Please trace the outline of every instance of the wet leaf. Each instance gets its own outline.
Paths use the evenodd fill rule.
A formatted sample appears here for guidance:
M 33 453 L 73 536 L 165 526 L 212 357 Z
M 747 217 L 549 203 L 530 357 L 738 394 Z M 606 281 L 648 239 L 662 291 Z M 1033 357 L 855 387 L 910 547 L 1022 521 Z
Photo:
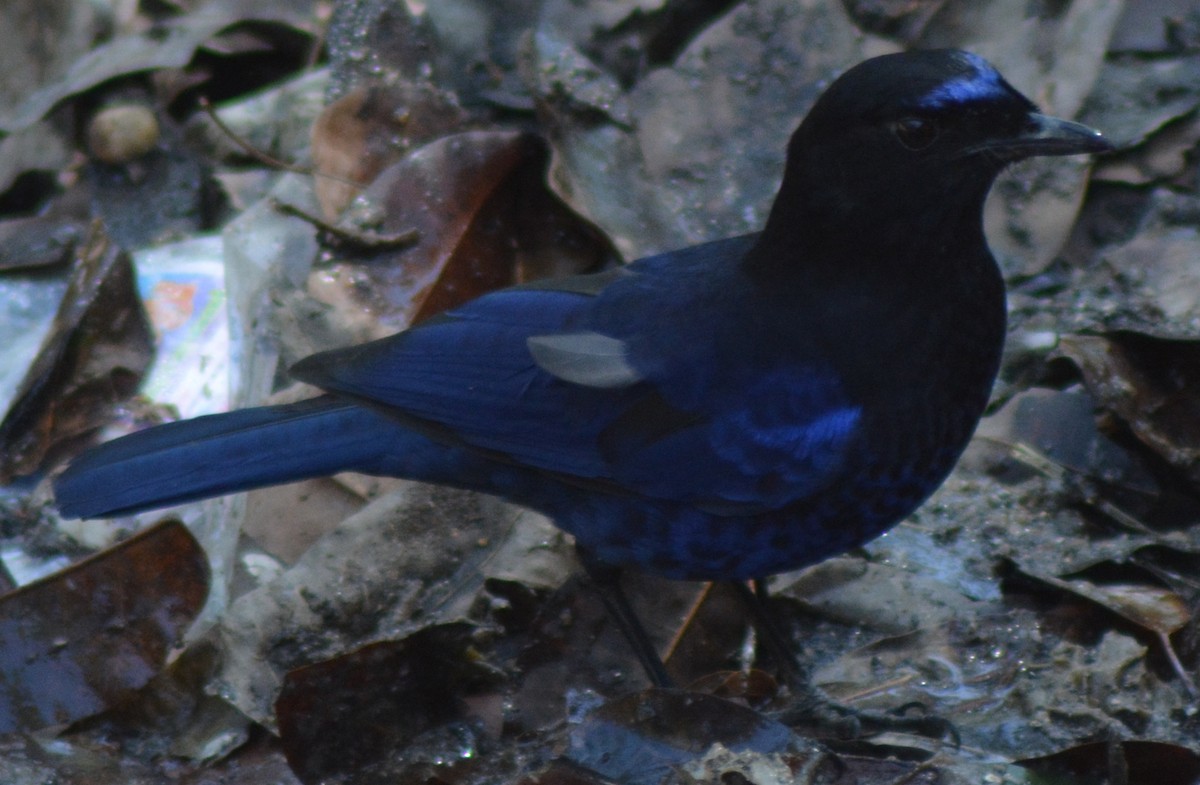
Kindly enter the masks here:
M 0 193 L 8 192 L 21 177 L 36 172 L 58 172 L 68 166 L 72 153 L 65 134 L 48 122 L 34 124 L 24 130 L 12 133 L 0 140 Z M 3 256 L 8 255 L 7 244 Z M 0 37 L 0 46 L 4 41 Z
M 326 44 L 334 78 L 333 93 L 340 96 L 365 83 L 372 83 L 426 79 L 437 74 L 439 63 L 434 62 L 441 48 L 427 22 L 429 9 L 423 14 L 413 12 L 409 3 L 367 2 L 348 4 L 335 4 L 328 27 Z M 463 59 L 457 64 L 469 68 L 479 65 L 478 61 Z M 473 58 L 480 55 L 478 49 L 469 56 Z M 438 79 L 438 83 L 445 83 L 447 79 Z
M 400 491 L 377 500 L 349 518 L 307 550 L 294 566 L 233 602 L 220 621 L 221 667 L 218 679 L 221 695 L 259 723 L 270 727 L 275 723 L 274 704 L 285 673 L 312 663 L 332 659 L 375 641 L 395 639 L 412 631 L 417 620 L 426 625 L 461 619 L 482 586 L 481 566 L 490 552 L 485 542 L 498 542 L 522 511 L 489 498 L 411 482 Z
M 1075 473 L 1132 488 L 1151 494 L 1157 490 L 1154 480 L 1145 467 L 1134 456 L 1100 432 L 1096 424 L 1095 403 L 1085 391 L 1077 386 L 1071 390 L 1064 391 L 1036 388 L 1017 394 L 998 411 L 982 420 L 976 432 L 976 438 L 985 438 L 1006 456 L 1019 445 L 1029 445 L 1057 464 Z
M 569 203 L 604 227 L 623 254 L 631 258 L 704 240 L 760 230 L 778 185 L 787 139 L 819 90 L 817 86 L 873 49 L 877 53 L 887 45 L 857 30 L 839 3 L 739 3 L 696 35 L 669 68 L 652 69 L 627 93 L 571 44 L 543 26 L 530 41 L 523 69 L 556 149 L 554 183 Z
M 1200 137 L 1200 120 L 1191 114 L 1177 120 L 1173 119 L 1149 135 L 1144 143 L 1122 153 L 1106 158 L 1095 167 L 1094 174 L 1096 179 L 1141 185 L 1158 181 L 1169 181 L 1186 175 L 1192 151 Z
M 499 287 L 541 276 L 596 270 L 612 257 L 610 246 L 593 226 L 573 213 L 544 187 L 547 150 L 537 137 L 519 131 L 466 132 L 435 140 L 384 171 L 357 202 L 351 219 L 384 235 L 415 230 L 418 238 L 414 246 L 375 255 L 360 264 L 343 263 L 317 274 L 318 281 L 339 280 L 350 296 L 377 316 L 384 332 L 391 332 Z
M 254 739 L 248 744 L 241 747 L 228 757 L 199 768 L 179 778 L 178 785 L 268 785 L 300 785 L 300 781 L 290 769 L 276 739 L 267 736 Z M 161 776 L 156 782 L 162 782 Z
M 1088 785 L 1101 782 L 1122 782 L 1128 785 L 1191 785 L 1200 780 L 1200 756 L 1195 751 L 1178 745 L 1153 741 L 1128 740 L 1080 744 L 1049 755 L 1014 761 L 1041 777 L 1040 781 L 1059 783 L 1063 785 Z
M 1142 310 L 1148 313 L 1151 333 L 1156 329 L 1170 331 L 1172 337 L 1200 337 L 1200 235 L 1196 222 L 1200 214 L 1200 202 L 1193 197 L 1159 190 L 1150 198 L 1148 211 L 1136 235 L 1127 242 L 1104 251 L 1105 266 L 1095 271 L 1097 285 L 1110 287 L 1114 277 L 1127 281 L 1131 291 L 1124 296 L 1126 307 L 1144 302 Z
M 803 756 L 816 754 L 813 748 L 785 726 L 743 706 L 705 694 L 653 689 L 611 700 L 584 718 L 572 732 L 568 759 L 603 775 L 624 783 L 658 783 L 676 766 L 701 758 L 717 742 L 734 751 L 750 750 L 762 753 L 783 753 Z
M 252 4 L 249 11 L 239 2 L 209 2 L 203 11 L 182 15 L 145 31 L 118 37 L 92 50 L 74 62 L 60 80 L 48 83 L 28 96 L 19 105 L 6 107 L 0 113 L 0 129 L 7 131 L 20 130 L 38 121 L 60 101 L 114 78 L 149 70 L 183 67 L 191 60 L 197 47 L 225 28 L 250 19 L 295 21 L 303 16 L 305 4 L 269 3 Z
M 406 83 L 392 85 L 371 85 L 357 89 L 326 107 L 312 127 L 312 156 L 318 176 L 315 181 L 315 192 L 325 217 L 331 220 L 341 213 L 353 197 L 385 168 L 396 161 L 412 148 L 431 141 L 439 136 L 461 128 L 466 116 L 452 95 L 438 90 L 429 85 Z
M 548 766 L 540 771 L 519 780 L 515 785 L 617 785 L 613 780 L 601 777 L 599 774 L 573 764 L 568 761 L 559 760 L 553 762 Z
M 19 387 L 15 399 L 0 426 L 0 481 L 36 471 L 52 451 L 96 429 L 114 403 L 133 395 L 153 353 L 153 337 L 136 289 L 129 257 L 95 229 L 81 252 L 54 320 L 53 327 Z
M 1189 11 L 1195 11 L 1193 0 L 1143 0 L 1135 3 L 1127 3 L 1113 36 L 1109 43 L 1110 54 L 1131 53 L 1178 54 L 1182 43 L 1177 35 L 1181 27 L 1185 27 Z
M 1102 585 L 1081 579 L 1066 580 L 1046 575 L 1036 575 L 1038 580 L 1096 603 L 1132 622 L 1150 631 L 1167 634 L 1173 633 L 1187 623 L 1191 617 L 1190 611 L 1182 599 L 1173 591 L 1145 584 L 1110 584 Z
M 161 669 L 171 647 L 176 643 L 204 604 L 208 587 L 207 559 L 183 524 L 170 520 L 64 571 L 0 597 L 0 732 L 27 731 L 50 725 L 66 723 L 100 712 L 127 699 Z
M 1112 579 L 1102 584 L 1083 578 L 1062 578 L 1033 570 L 1018 560 L 1020 569 L 1035 580 L 1096 604 L 1153 633 L 1161 645 L 1163 652 L 1185 688 L 1194 700 L 1199 695 L 1193 680 L 1180 661 L 1170 636 L 1179 631 L 1192 620 L 1191 610 L 1184 598 L 1174 591 L 1145 583 L 1126 582 L 1119 579 Z
M 1200 55 L 1194 54 L 1166 59 L 1121 57 L 1108 58 L 1101 69 L 1096 86 L 1079 118 L 1080 122 L 1099 128 L 1120 147 L 1136 146 L 1167 124 L 1191 114 L 1200 103 Z
M 150 762 L 137 755 L 115 754 L 112 739 L 93 739 L 74 734 L 52 737 L 47 734 L 6 736 L 0 752 L 0 775 L 6 785 L 161 785 L 168 782 L 179 785 L 298 785 L 276 743 L 269 739 L 257 739 L 239 749 L 231 756 L 201 768 L 191 768 L 175 760 Z
M 700 34 L 737 4 L 737 0 L 702 0 L 684 3 L 655 0 L 621 0 L 617 2 L 596 3 L 581 7 L 570 21 L 557 20 L 560 31 L 565 33 L 567 24 L 578 33 L 590 33 L 590 44 L 585 50 L 606 71 L 615 75 L 623 86 L 634 84 L 649 70 L 670 65 L 693 38 Z
M 0 271 L 26 270 L 59 266 L 68 261 L 76 244 L 82 237 L 84 228 L 77 219 L 61 216 L 34 216 L 0 221 L 0 245 L 4 250 L 0 260 Z
M 1101 336 L 1078 335 L 1063 337 L 1060 351 L 1079 367 L 1089 391 L 1100 405 L 1118 417 L 1138 439 L 1183 473 L 1195 485 L 1200 487 L 1200 342 L 1168 340 L 1122 330 Z
M 474 627 L 465 623 L 456 623 L 426 628 L 401 640 L 377 642 L 342 656 L 291 671 L 286 676 L 275 707 L 285 754 L 293 770 L 306 783 L 387 781 L 407 764 L 465 761 L 477 755 L 476 743 L 465 724 L 457 734 L 461 747 L 449 750 L 440 734 L 429 740 L 434 746 L 413 748 L 423 734 L 468 718 L 463 698 L 487 681 L 494 680 L 492 672 L 472 659 L 471 644 Z
M 911 45 L 920 35 L 932 17 L 946 4 L 944 0 L 845 0 L 844 3 L 852 18 L 865 30 L 885 37 L 897 39 Z

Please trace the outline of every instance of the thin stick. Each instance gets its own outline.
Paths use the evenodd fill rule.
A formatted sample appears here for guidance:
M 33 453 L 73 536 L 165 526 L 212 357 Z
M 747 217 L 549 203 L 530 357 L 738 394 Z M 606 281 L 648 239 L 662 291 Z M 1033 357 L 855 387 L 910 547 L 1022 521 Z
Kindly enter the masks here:
M 277 169 L 304 175 L 325 178 L 360 189 L 366 188 L 365 184 L 342 177 L 322 172 L 280 160 L 260 150 L 239 135 L 221 119 L 210 101 L 205 97 L 200 97 L 199 103 L 200 108 L 205 112 L 219 130 L 250 157 L 267 166 Z
M 408 247 L 417 243 L 420 237 L 418 230 L 410 229 L 395 233 L 383 234 L 360 230 L 349 229 L 330 223 L 298 206 L 271 198 L 271 205 L 281 213 L 302 219 L 329 235 L 338 242 L 370 251 L 395 249 Z

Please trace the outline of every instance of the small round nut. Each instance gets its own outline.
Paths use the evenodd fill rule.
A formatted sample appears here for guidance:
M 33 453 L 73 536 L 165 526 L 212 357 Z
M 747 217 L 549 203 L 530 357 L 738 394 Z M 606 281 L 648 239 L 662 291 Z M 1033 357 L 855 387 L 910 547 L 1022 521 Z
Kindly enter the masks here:
M 143 105 L 128 104 L 110 106 L 99 111 L 90 120 L 87 130 L 87 144 L 93 158 L 108 164 L 122 164 L 142 156 L 154 149 L 159 139 L 159 126 L 155 113 Z

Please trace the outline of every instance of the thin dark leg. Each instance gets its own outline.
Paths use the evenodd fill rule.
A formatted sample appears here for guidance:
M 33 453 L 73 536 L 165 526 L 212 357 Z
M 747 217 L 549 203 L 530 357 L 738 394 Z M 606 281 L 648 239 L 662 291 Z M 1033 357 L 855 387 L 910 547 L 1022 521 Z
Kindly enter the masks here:
M 765 582 L 761 580 L 753 580 L 753 591 L 745 582 L 737 581 L 730 583 L 748 611 L 764 645 L 768 650 L 777 667 L 786 673 L 793 685 L 811 685 L 810 677 L 785 634 L 769 611 L 767 605 L 769 597 Z
M 617 568 L 599 563 L 583 552 L 578 552 L 583 565 L 606 609 L 631 647 L 653 685 L 662 688 L 672 688 L 676 686 L 668 675 L 663 663 L 644 628 L 634 612 L 619 582 L 620 572 Z

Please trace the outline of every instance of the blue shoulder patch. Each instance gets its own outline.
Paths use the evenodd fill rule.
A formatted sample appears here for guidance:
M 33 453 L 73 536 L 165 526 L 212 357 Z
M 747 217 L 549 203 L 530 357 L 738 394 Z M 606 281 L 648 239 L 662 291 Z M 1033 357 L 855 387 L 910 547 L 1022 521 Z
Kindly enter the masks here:
M 742 405 L 726 412 L 712 423 L 710 434 L 712 449 L 727 463 L 729 474 L 753 481 L 754 495 L 766 494 L 763 479 L 776 477 L 775 490 L 768 506 L 777 506 L 810 495 L 826 485 L 841 467 L 860 426 L 862 409 L 847 400 L 835 378 L 812 369 L 808 372 L 778 371 L 766 375 L 761 383 L 745 391 Z
M 943 83 L 920 99 L 918 106 L 923 109 L 936 110 L 953 105 L 962 105 L 1002 97 L 1008 94 L 1007 86 L 1000 74 L 983 58 L 968 52 L 961 52 L 960 57 L 974 69 Z

